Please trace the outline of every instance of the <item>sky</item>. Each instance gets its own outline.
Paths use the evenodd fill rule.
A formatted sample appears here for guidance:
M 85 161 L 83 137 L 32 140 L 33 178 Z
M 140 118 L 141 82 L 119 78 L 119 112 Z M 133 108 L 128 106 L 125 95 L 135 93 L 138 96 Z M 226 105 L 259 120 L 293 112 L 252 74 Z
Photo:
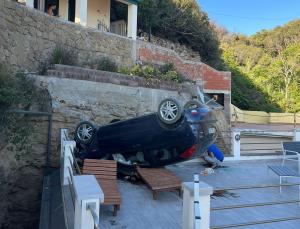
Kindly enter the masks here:
M 224 26 L 229 32 L 241 33 L 251 35 L 263 29 L 272 29 L 277 26 L 282 25 L 294 19 L 300 19 L 300 0 L 197 0 L 200 6 L 208 15 L 210 19 L 220 25 Z

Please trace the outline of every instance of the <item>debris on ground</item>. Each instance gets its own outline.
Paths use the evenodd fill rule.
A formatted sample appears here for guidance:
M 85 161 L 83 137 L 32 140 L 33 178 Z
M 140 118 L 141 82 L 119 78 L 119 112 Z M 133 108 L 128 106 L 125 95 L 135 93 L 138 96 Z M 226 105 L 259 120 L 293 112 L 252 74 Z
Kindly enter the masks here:
M 214 169 L 212 168 L 207 168 L 205 169 L 200 172 L 201 175 L 206 176 L 214 173 Z
M 218 197 L 233 198 L 237 198 L 241 197 L 236 193 L 227 191 L 228 190 L 214 190 L 213 194 L 211 196 L 212 199 L 216 199 Z

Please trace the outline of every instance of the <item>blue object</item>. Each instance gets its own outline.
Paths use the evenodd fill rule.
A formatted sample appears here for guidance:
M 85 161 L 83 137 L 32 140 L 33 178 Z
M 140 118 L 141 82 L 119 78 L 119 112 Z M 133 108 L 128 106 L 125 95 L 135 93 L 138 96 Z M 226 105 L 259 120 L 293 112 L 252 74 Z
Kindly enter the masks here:
M 217 144 L 213 144 L 208 148 L 208 152 L 212 152 L 214 154 L 215 158 L 222 162 L 224 160 L 224 156 L 222 151 L 215 145 Z

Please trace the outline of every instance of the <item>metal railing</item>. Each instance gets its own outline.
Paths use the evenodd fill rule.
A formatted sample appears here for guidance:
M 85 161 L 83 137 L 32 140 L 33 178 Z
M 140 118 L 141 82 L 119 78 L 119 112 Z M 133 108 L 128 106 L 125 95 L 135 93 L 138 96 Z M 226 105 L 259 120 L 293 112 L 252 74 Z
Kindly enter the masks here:
M 281 154 L 282 156 L 282 149 L 281 145 L 282 141 L 289 141 L 293 140 L 293 132 L 289 131 L 284 132 L 274 131 L 269 132 L 263 131 L 241 131 L 241 145 L 240 149 L 241 151 L 241 155 L 242 155 L 248 152 L 259 154 L 276 154 L 276 152 Z
M 289 187 L 290 186 L 299 186 L 299 199 L 293 200 L 276 201 L 250 204 L 228 205 L 229 206 L 213 207 L 212 206 L 211 211 L 217 211 L 233 209 L 250 208 L 256 207 L 271 206 L 276 205 L 289 204 L 300 203 L 300 183 L 291 183 L 287 184 L 271 184 L 267 185 L 247 186 L 236 187 L 222 188 L 214 189 L 214 191 L 226 191 L 239 190 L 256 189 L 275 188 L 285 186 Z M 211 229 L 231 228 L 238 227 L 249 226 L 253 225 L 264 224 L 280 222 L 294 220 L 298 220 L 300 219 L 300 215 L 298 216 L 287 217 L 262 220 L 252 221 L 248 222 L 231 224 L 223 225 L 212 226 Z
M 127 25 L 126 21 L 122 20 L 118 20 L 118 21 L 111 22 L 110 27 L 110 32 L 123 36 L 127 36 Z
M 243 156 L 247 157 L 252 156 L 256 157 L 257 156 L 262 156 L 266 158 L 275 158 L 283 156 L 282 150 L 281 143 L 287 141 L 300 141 L 300 130 L 288 131 L 273 131 L 267 130 L 269 131 L 257 130 L 246 130 L 242 131 L 233 129 L 232 132 L 231 149 L 232 155 L 234 160 L 240 160 Z
M 98 21 L 97 27 L 99 28 L 97 29 L 103 32 L 110 32 L 109 26 L 107 26 L 105 22 L 103 20 L 99 20 L 98 18 L 97 22 Z

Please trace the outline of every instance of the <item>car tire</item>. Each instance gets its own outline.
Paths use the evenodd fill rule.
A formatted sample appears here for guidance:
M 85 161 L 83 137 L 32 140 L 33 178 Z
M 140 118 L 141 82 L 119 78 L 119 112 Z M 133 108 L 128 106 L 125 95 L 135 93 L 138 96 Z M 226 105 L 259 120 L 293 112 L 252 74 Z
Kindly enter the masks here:
M 75 130 L 75 140 L 77 143 L 86 145 L 90 143 L 92 140 L 95 134 L 96 130 L 96 128 L 93 123 L 92 123 L 88 121 L 82 121 L 84 122 L 79 123 Z
M 184 109 L 191 109 L 195 108 L 193 109 L 200 108 L 202 105 L 199 101 L 195 100 L 191 100 L 187 102 L 186 102 L 184 106 Z
M 165 99 L 159 104 L 158 109 L 158 116 L 161 121 L 165 124 L 173 124 L 177 122 L 181 118 L 182 114 L 182 109 L 180 104 L 176 99 L 170 98 L 166 98 L 168 99 Z

